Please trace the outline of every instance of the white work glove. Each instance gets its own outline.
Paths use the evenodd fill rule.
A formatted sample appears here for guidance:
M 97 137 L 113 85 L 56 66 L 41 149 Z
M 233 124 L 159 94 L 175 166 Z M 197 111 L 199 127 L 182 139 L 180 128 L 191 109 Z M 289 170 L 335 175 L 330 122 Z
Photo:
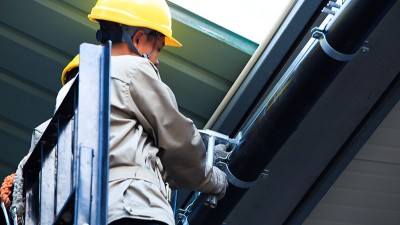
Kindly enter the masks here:
M 213 168 L 211 178 L 211 182 L 214 184 L 214 188 L 210 191 L 210 194 L 212 194 L 216 195 L 218 200 L 222 199 L 225 195 L 226 191 L 227 186 L 228 188 L 228 183 L 227 179 L 226 174 L 217 167 L 213 166 Z
M 219 145 L 215 145 L 214 150 L 214 162 L 219 158 L 226 158 L 229 153 L 225 150 L 229 147 L 229 144 L 217 144 Z

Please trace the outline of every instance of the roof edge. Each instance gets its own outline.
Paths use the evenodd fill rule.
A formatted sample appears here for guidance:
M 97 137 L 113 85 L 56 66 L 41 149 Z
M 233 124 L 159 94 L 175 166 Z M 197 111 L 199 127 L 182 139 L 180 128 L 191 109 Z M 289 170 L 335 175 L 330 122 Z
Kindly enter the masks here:
M 236 33 L 229 30 L 206 19 L 174 3 L 167 1 L 171 11 L 172 18 L 177 21 L 210 36 L 210 37 L 214 38 L 250 55 L 252 55 L 260 45 Z

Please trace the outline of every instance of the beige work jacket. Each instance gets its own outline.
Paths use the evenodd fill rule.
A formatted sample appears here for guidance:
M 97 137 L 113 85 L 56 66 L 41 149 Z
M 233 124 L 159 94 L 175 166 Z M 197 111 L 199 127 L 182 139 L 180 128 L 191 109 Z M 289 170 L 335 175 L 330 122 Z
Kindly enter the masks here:
M 110 159 L 109 203 L 109 222 L 125 217 L 158 220 L 171 225 L 175 224 L 172 211 L 168 201 L 164 182 L 162 178 L 163 169 L 167 171 L 169 176 L 178 187 L 195 190 L 208 193 L 216 186 L 211 183 L 211 168 L 206 168 L 205 161 L 205 155 L 206 151 L 201 137 L 192 121 L 180 113 L 174 96 L 169 87 L 161 81 L 158 70 L 149 60 L 134 56 L 112 56 L 111 61 L 111 106 Z M 157 158 L 161 159 L 161 164 L 157 162 Z

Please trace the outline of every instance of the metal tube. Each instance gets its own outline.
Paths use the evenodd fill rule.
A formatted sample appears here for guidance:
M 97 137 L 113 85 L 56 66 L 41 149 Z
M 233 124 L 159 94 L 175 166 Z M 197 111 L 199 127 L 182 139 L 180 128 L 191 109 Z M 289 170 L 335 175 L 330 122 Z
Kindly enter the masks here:
M 325 52 L 318 40 L 311 39 L 306 46 L 272 90 L 268 90 L 265 98 L 251 118 L 241 127 L 243 137 L 239 148 L 232 153 L 227 164 L 229 169 L 236 178 L 245 182 L 252 182 L 258 179 L 265 168 L 299 125 L 305 116 L 347 63 L 347 61 L 338 61 Z M 359 49 L 366 38 L 394 3 L 396 1 L 390 0 L 379 1 L 373 0 L 348 0 L 345 8 L 328 25 L 328 30 L 325 35 L 327 40 L 335 50 L 347 54 L 352 54 Z M 220 201 L 217 208 L 213 209 L 206 208 L 202 204 L 194 203 L 191 212 L 186 218 L 190 225 L 204 224 L 213 225 L 220 225 L 246 192 L 248 188 L 240 188 L 229 185 L 225 198 Z M 373 17 L 367 20 L 361 15 L 367 15 Z M 349 31 L 344 33 L 343 29 Z
M 372 31 L 384 16 L 386 13 L 397 0 L 384 0 L 380 1 L 362 0 L 352 0 L 348 6 L 341 11 L 339 16 L 334 18 L 334 20 L 327 27 L 328 31 L 326 37 L 331 46 L 338 51 L 343 53 L 350 54 L 357 52 L 367 37 Z

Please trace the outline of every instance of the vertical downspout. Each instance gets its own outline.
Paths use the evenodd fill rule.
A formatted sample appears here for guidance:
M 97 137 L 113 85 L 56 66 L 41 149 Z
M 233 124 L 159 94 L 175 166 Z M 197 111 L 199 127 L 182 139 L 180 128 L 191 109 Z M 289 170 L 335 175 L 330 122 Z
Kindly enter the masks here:
M 313 35 L 316 39 L 311 39 L 280 80 L 266 96 L 261 105 L 249 120 L 240 129 L 243 135 L 240 146 L 233 151 L 224 167 L 230 183 L 224 199 L 218 202 L 218 207 L 214 209 L 209 208 L 203 205 L 204 195 L 189 203 L 191 211 L 185 213 L 184 220 L 179 220 L 177 224 L 204 225 L 221 225 L 232 210 L 250 187 L 260 176 L 266 167 L 276 154 L 297 128 L 305 116 L 347 63 L 359 50 L 367 37 L 395 2 L 395 0 L 347 0 L 341 8 L 325 27 L 314 30 Z

